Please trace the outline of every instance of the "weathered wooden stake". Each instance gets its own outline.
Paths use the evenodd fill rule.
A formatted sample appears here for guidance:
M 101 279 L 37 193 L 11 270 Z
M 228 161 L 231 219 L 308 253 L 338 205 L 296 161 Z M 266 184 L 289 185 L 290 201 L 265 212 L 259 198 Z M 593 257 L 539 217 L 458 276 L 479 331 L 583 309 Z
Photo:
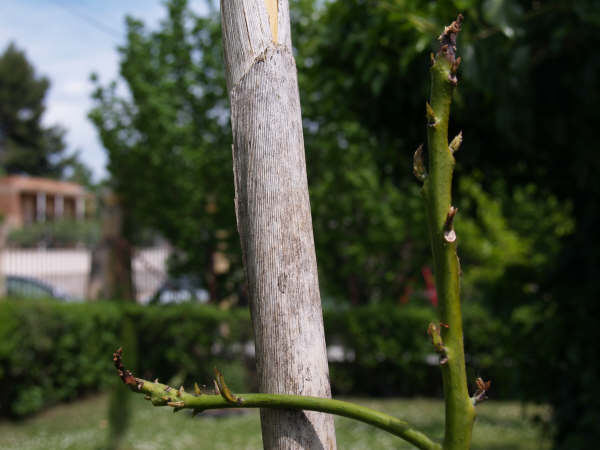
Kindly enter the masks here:
M 288 2 L 284 0 L 222 0 L 221 7 L 227 78 L 232 118 L 234 171 L 236 196 L 235 205 L 247 279 L 256 344 L 257 368 L 261 392 L 330 397 L 330 387 L 306 171 L 301 114 L 295 64 L 291 44 Z M 268 449 L 332 449 L 336 447 L 333 417 L 319 413 L 295 411 L 275 411 L 262 409 L 261 416 L 264 447 Z

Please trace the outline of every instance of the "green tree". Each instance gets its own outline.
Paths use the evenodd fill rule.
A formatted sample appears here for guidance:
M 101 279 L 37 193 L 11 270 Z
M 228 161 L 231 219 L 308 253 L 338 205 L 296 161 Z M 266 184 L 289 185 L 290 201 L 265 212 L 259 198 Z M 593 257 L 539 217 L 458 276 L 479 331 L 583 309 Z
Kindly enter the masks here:
M 480 18 L 489 8 L 481 2 L 442 3 L 426 8 L 420 2 L 331 2 L 320 8 L 305 0 L 296 11 L 295 31 L 298 36 L 298 57 L 312 200 L 321 277 L 328 293 L 352 301 L 397 300 L 410 284 L 422 285 L 419 273 L 423 265 L 430 264 L 424 239 L 425 223 L 414 184 L 410 178 L 410 154 L 421 141 L 423 104 L 421 99 L 426 95 L 426 60 L 435 31 L 443 27 L 442 22 L 458 8 L 470 8 L 463 38 L 468 62 L 478 66 L 479 61 L 470 56 L 482 33 L 499 33 L 498 28 Z M 520 180 L 521 184 L 499 183 L 505 178 L 476 150 L 489 145 L 481 128 L 487 129 L 488 121 L 478 119 L 485 113 L 492 116 L 498 112 L 491 103 L 475 109 L 477 114 L 465 114 L 472 103 L 478 104 L 482 88 L 476 84 L 472 70 L 467 67 L 463 79 L 477 93 L 465 100 L 470 91 L 461 84 L 456 95 L 458 114 L 469 123 L 468 137 L 477 140 L 476 145 L 469 141 L 466 153 L 474 147 L 484 171 L 473 164 L 473 154 L 466 155 L 459 163 L 461 204 L 474 219 L 461 224 L 465 245 L 462 258 L 476 266 L 464 281 L 466 297 L 484 299 L 486 291 L 513 265 L 522 264 L 530 268 L 540 261 L 526 256 L 533 241 L 547 241 L 555 256 L 559 239 L 572 230 L 569 202 L 559 213 L 535 219 L 548 222 L 549 227 L 540 227 L 520 216 L 524 208 L 515 209 L 512 202 L 531 180 Z M 539 187 L 520 199 L 531 205 L 546 205 L 550 197 L 555 203 L 558 199 Z M 405 152 L 406 158 L 397 157 L 398 148 Z M 553 227 L 557 220 L 563 220 L 564 227 Z M 512 180 L 514 171 L 511 165 L 507 180 Z M 547 253 L 545 263 L 553 261 Z
M 375 141 L 366 129 L 357 122 L 352 120 L 327 123 L 327 114 L 316 118 L 313 123 L 318 123 L 318 130 L 311 135 L 306 131 L 310 192 L 321 283 L 327 296 L 343 303 L 360 304 L 376 301 L 397 301 L 405 294 L 407 285 L 418 283 L 420 267 L 427 262 L 427 241 L 424 212 L 416 184 L 407 184 L 402 190 L 390 180 L 380 176 L 374 157 L 377 150 Z M 319 108 L 304 102 L 306 115 Z
M 465 299 L 482 301 L 513 328 L 514 344 L 525 350 L 517 355 L 524 395 L 554 404 L 558 444 L 568 448 L 582 448 L 597 441 L 600 393 L 593 380 L 599 377 L 600 366 L 587 358 L 584 349 L 599 338 L 593 318 L 598 316 L 598 268 L 600 212 L 596 204 L 600 189 L 597 173 L 600 164 L 593 128 L 600 90 L 598 42 L 600 22 L 594 0 L 543 3 L 517 0 L 457 0 L 438 2 L 405 1 L 318 2 L 299 0 L 292 3 L 292 18 L 303 110 L 308 174 L 323 295 L 359 302 L 397 299 L 406 283 L 417 279 L 421 264 L 429 263 L 422 235 L 425 225 L 410 174 L 410 155 L 422 140 L 423 99 L 427 94 L 427 53 L 447 18 L 460 9 L 468 17 L 461 38 L 464 69 L 454 100 L 455 122 L 465 129 L 466 140 L 457 167 L 461 216 L 473 218 L 459 222 L 463 261 L 473 267 L 464 280 Z M 174 168 L 189 189 L 167 187 L 175 178 L 166 163 L 179 160 L 177 155 L 157 152 L 148 138 L 135 148 L 123 145 L 121 154 L 139 158 L 121 177 L 122 185 L 143 179 L 139 193 L 158 185 L 161 192 L 129 197 L 146 205 L 149 221 L 181 239 L 172 239 L 181 249 L 200 248 L 194 239 L 215 222 L 199 224 L 188 212 L 203 211 L 202 206 L 172 209 L 174 219 L 167 220 L 158 200 L 168 190 L 167 210 L 174 202 L 185 204 L 205 189 L 201 172 Z M 196 44 L 193 62 L 203 61 L 197 71 L 212 75 L 196 81 L 214 102 L 196 117 L 198 130 L 213 122 L 226 129 L 226 104 L 217 26 L 206 20 L 197 30 L 204 38 Z M 147 48 L 141 58 L 154 62 L 129 73 L 147 89 L 131 89 L 133 102 L 108 101 L 116 115 L 107 117 L 105 124 L 118 124 L 121 117 L 137 117 L 137 101 L 153 102 L 155 109 L 140 109 L 149 120 L 164 116 L 160 105 L 174 96 L 167 83 L 149 100 L 162 72 L 159 46 L 151 48 L 150 32 L 137 45 Z M 121 127 L 106 127 L 115 142 L 134 143 L 144 135 L 124 121 Z M 229 178 L 229 138 L 214 139 L 215 163 Z M 207 267 L 204 249 L 197 258 L 188 258 L 189 267 Z M 155 133 L 160 138 L 179 128 L 173 119 Z M 218 226 L 235 236 L 233 216 Z M 167 41 L 168 27 L 157 33 Z M 197 152 L 191 160 L 213 154 Z M 550 374 L 540 381 L 535 374 L 542 372 Z M 239 267 L 240 259 L 232 257 L 233 267 Z M 397 157 L 398 148 L 406 152 L 404 157 Z M 227 249 L 234 255 L 236 241 Z M 230 178 L 219 192 L 232 185 Z M 128 167 L 124 160 L 113 164 Z M 149 165 L 156 171 L 142 171 Z
M 62 158 L 66 147 L 64 140 L 64 131 L 60 126 L 44 127 L 41 122 L 45 109 L 44 101 L 51 82 L 45 77 L 39 76 L 22 51 L 12 42 L 0 56 L 0 162 L 6 173 L 23 173 L 56 177 L 60 177 L 68 162 Z
M 294 2 L 292 14 L 302 99 L 310 192 L 321 281 L 326 302 L 332 300 L 357 304 L 372 301 L 397 301 L 405 295 L 410 284 L 421 285 L 420 268 L 429 263 L 425 234 L 425 220 L 407 159 L 394 156 L 397 148 L 412 151 L 420 139 L 422 100 L 425 96 L 426 66 L 416 60 L 425 57 L 435 32 L 452 12 L 449 7 L 436 9 L 434 17 L 417 18 L 417 5 L 406 15 L 383 2 L 374 9 L 363 4 L 330 3 L 326 8 L 310 0 Z M 141 23 L 129 18 L 128 42 L 121 50 L 121 76 L 131 95 L 120 95 L 116 83 L 103 87 L 97 82 L 96 107 L 91 116 L 109 153 L 109 169 L 135 223 L 159 230 L 182 252 L 178 261 L 178 269 L 204 273 L 205 282 L 216 296 L 232 293 L 241 278 L 241 264 L 233 211 L 227 121 L 228 108 L 225 91 L 218 23 L 213 16 L 202 19 L 191 14 L 183 0 L 168 3 L 169 16 L 157 32 L 148 32 Z M 489 239 L 483 222 L 476 220 L 466 232 L 474 232 L 465 256 L 482 264 L 497 264 L 491 284 L 513 260 L 480 252 L 479 238 Z M 215 248 L 226 254 L 232 265 L 231 277 L 218 277 L 210 269 Z M 509 208 L 510 192 L 505 189 L 497 213 L 501 219 Z M 465 201 L 478 205 L 474 189 L 465 191 Z M 513 245 L 519 247 L 524 234 L 514 234 Z M 476 185 L 489 190 L 481 176 Z M 342 51 L 338 53 L 330 42 L 335 40 Z M 380 35 L 386 51 L 379 48 Z M 502 241 L 489 241 L 501 247 Z
M 158 231 L 180 251 L 174 263 L 177 270 L 200 273 L 214 300 L 236 291 L 241 281 L 241 265 L 233 202 L 233 183 L 228 111 L 220 41 L 220 27 L 214 18 L 197 17 L 188 8 L 185 0 L 175 0 L 167 3 L 168 15 L 157 32 L 149 32 L 141 22 L 132 18 L 127 19 L 127 42 L 120 50 L 120 73 L 129 95 L 121 95 L 115 82 L 103 87 L 94 76 L 96 106 L 90 115 L 99 132 L 109 157 L 108 169 L 112 177 L 114 188 L 121 198 L 133 224 Z M 227 276 L 216 274 L 214 268 L 215 251 L 226 255 L 232 268 Z

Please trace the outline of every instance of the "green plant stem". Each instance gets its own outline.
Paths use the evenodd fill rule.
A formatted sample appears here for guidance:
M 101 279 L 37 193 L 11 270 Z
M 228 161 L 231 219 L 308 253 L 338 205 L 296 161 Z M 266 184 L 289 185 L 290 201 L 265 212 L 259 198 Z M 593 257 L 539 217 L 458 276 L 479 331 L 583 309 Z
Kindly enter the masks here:
M 334 414 L 354 419 L 372 425 L 397 436 L 411 443 L 420 449 L 429 450 L 442 450 L 441 445 L 430 440 L 425 434 L 412 428 L 408 423 L 393 416 L 362 406 L 353 403 L 326 398 L 278 394 L 253 393 L 233 395 L 226 386 L 221 375 L 217 371 L 217 379 L 215 383 L 218 387 L 220 394 L 203 394 L 199 392 L 193 394 L 186 392 L 182 389 L 175 389 L 158 381 L 152 382 L 135 377 L 121 365 L 121 352 L 117 351 L 113 357 L 121 378 L 134 392 L 141 393 L 156 406 L 169 406 L 174 408 L 174 412 L 184 409 L 192 409 L 195 414 L 210 409 L 233 408 L 260 408 L 308 410 Z
M 434 265 L 437 292 L 440 307 L 441 333 L 444 349 L 441 361 L 446 412 L 445 433 L 443 448 L 447 450 L 464 450 L 470 448 L 472 431 L 475 414 L 473 402 L 468 393 L 464 352 L 460 294 L 460 266 L 456 251 L 456 237 L 453 229 L 452 222 L 455 211 L 451 211 L 451 195 L 452 179 L 455 162 L 453 151 L 448 144 L 448 126 L 452 94 L 456 83 L 455 71 L 458 66 L 447 27 L 446 32 L 440 37 L 442 48 L 435 57 L 431 69 L 431 85 L 430 110 L 428 107 L 428 147 L 429 173 L 425 180 L 423 188 L 427 212 Z M 446 40 L 446 47 L 444 50 L 444 36 Z M 460 18 L 457 27 L 460 29 Z
M 206 395 L 195 396 L 191 394 L 183 394 L 175 399 L 183 402 L 185 408 L 189 408 L 199 411 L 218 408 L 262 408 L 308 410 L 333 414 L 350 418 L 364 422 L 389 432 L 406 440 L 421 449 L 441 449 L 440 445 L 435 443 L 422 433 L 414 429 L 406 422 L 390 415 L 362 406 L 353 403 L 331 399 L 314 397 L 277 394 L 247 393 L 237 395 L 238 401 L 234 403 L 229 402 L 220 395 Z M 165 396 L 164 386 L 154 383 L 149 383 L 145 381 L 141 391 L 151 395 L 154 405 L 167 405 L 166 401 L 161 399 L 155 401 L 156 395 Z

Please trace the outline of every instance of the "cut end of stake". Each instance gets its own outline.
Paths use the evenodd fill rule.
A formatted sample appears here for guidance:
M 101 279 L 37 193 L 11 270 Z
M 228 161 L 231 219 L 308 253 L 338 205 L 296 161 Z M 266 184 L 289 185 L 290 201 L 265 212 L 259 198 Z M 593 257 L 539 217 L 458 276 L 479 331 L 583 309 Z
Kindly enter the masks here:
M 265 0 L 265 3 L 269 19 L 269 23 L 273 42 L 276 43 L 278 42 L 278 0 Z

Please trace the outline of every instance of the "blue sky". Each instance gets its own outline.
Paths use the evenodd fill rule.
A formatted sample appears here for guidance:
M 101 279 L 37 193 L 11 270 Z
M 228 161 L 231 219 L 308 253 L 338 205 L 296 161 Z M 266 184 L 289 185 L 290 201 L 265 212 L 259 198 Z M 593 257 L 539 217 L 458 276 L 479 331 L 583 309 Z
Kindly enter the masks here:
M 97 180 L 105 175 L 106 156 L 95 130 L 87 118 L 87 114 L 92 105 L 90 98 L 92 86 L 88 78 L 92 72 L 98 73 L 103 84 L 116 78 L 118 74 L 118 56 L 116 48 L 125 42 L 125 16 L 130 15 L 143 20 L 147 26 L 155 29 L 166 12 L 162 0 L 0 0 L 0 52 L 12 41 L 26 54 L 38 74 L 50 78 L 51 86 L 46 99 L 46 111 L 43 121 L 46 125 L 58 124 L 67 130 L 66 140 L 69 152 L 80 149 L 84 163 L 92 169 Z M 193 11 L 199 12 L 203 10 L 203 0 L 191 1 Z

